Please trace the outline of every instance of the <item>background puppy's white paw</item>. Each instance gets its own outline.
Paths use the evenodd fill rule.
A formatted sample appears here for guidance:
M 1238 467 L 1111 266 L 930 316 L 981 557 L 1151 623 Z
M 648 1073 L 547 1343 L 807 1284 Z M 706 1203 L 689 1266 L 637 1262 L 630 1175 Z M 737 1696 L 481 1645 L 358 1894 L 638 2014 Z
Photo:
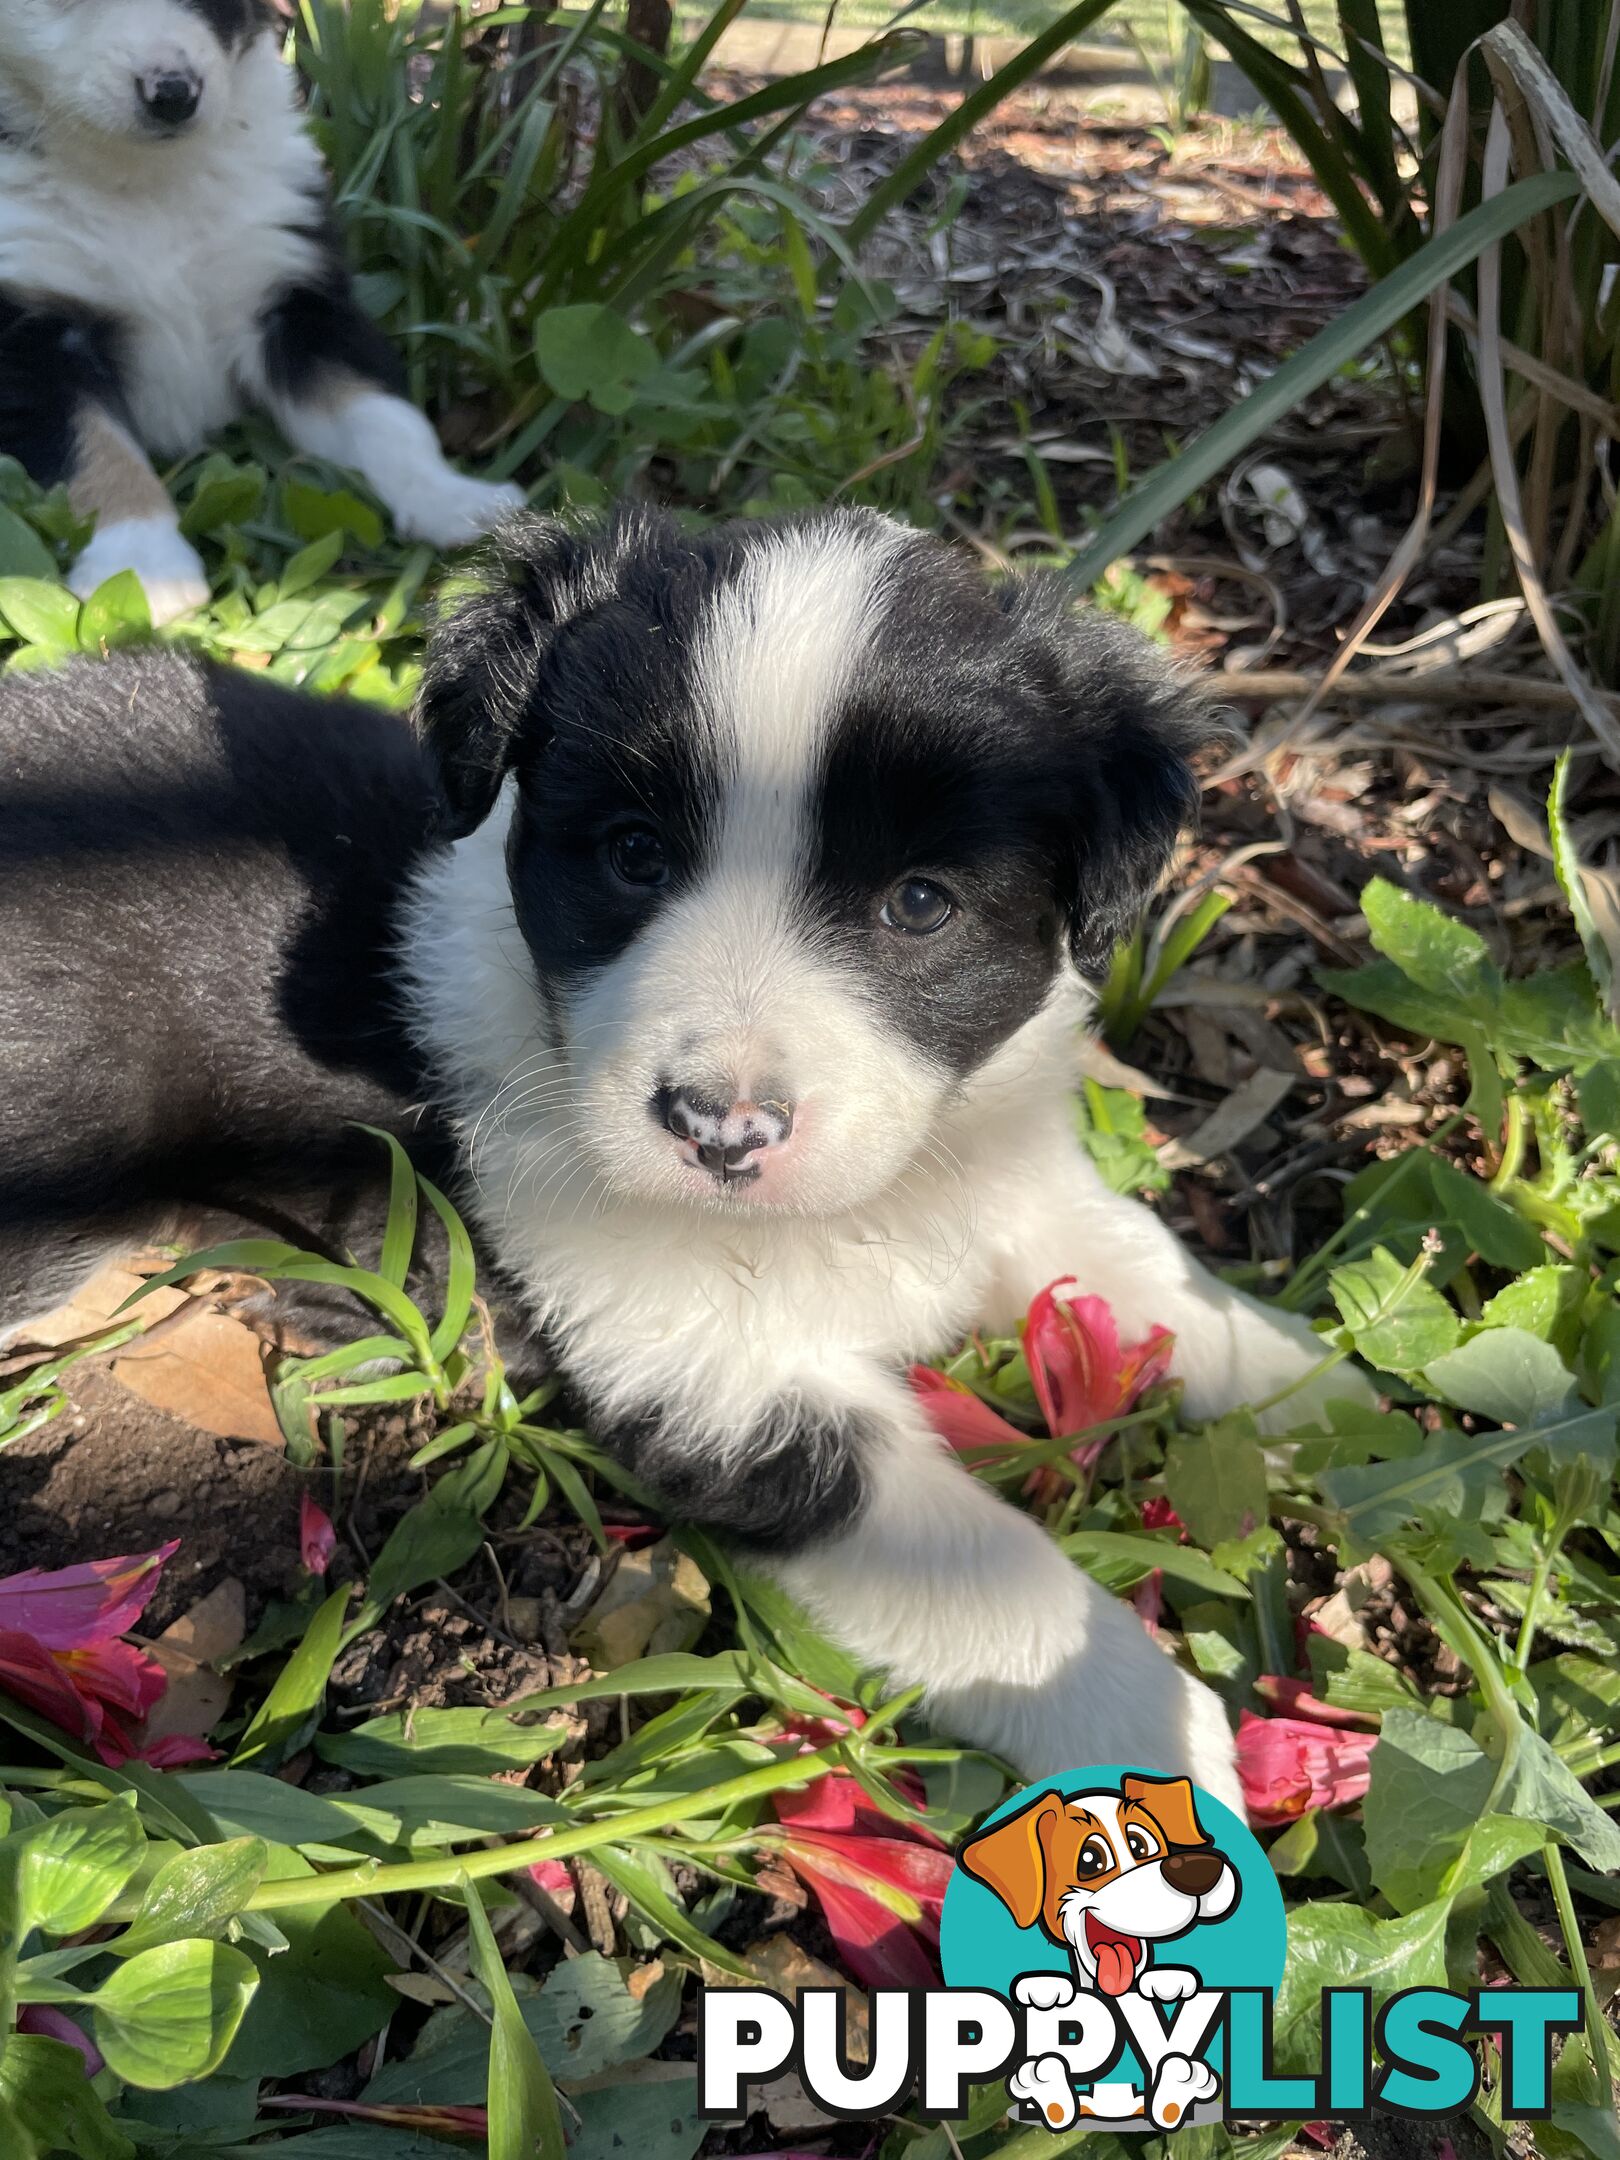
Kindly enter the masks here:
M 1219 2090 L 1219 2077 L 1208 2064 L 1179 2054 L 1169 2054 L 1164 2057 L 1155 2076 L 1148 2104 L 1148 2115 L 1159 2129 L 1171 2129 L 1183 2122 L 1189 2109 L 1214 2097 Z
M 394 508 L 395 524 L 402 538 L 423 540 L 439 548 L 456 547 L 476 539 L 526 503 L 523 491 L 513 483 L 492 483 L 470 478 L 446 468 L 441 476 L 418 482 Z
M 203 562 L 172 521 L 159 519 L 126 519 L 99 528 L 68 576 L 69 589 L 82 600 L 87 599 L 103 584 L 124 570 L 134 570 L 146 594 L 153 624 L 159 627 L 205 606 L 211 594 Z

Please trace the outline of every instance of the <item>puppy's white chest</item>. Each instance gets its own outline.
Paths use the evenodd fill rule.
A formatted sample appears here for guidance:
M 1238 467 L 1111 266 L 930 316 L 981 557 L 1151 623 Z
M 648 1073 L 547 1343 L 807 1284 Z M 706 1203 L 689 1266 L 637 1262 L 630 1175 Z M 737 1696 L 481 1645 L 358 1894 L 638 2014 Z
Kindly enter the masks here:
M 260 327 L 269 301 L 318 263 L 319 166 L 312 146 L 289 111 L 275 129 L 244 129 L 209 143 L 148 147 L 131 155 L 174 157 L 166 173 L 139 167 L 135 181 L 109 170 L 79 171 L 52 159 L 48 149 L 0 151 L 0 283 L 42 302 L 61 301 L 111 319 L 118 327 L 120 384 L 143 442 L 161 457 L 195 448 L 258 391 Z

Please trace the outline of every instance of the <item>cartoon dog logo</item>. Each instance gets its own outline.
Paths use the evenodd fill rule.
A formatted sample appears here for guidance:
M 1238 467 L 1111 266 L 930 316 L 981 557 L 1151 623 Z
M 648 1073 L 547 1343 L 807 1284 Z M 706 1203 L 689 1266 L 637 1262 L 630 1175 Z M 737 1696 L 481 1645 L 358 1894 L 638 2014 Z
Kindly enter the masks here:
M 1061 2011 L 1085 1992 L 1173 2005 L 1194 1996 L 1204 1983 L 1190 1968 L 1156 1961 L 1157 1948 L 1234 1912 L 1242 1892 L 1237 1871 L 1201 1825 L 1189 1781 L 1127 1773 L 1116 1791 L 1044 1792 L 963 1847 L 960 1864 L 1003 1903 L 1020 1929 L 1036 1928 L 1069 1953 L 1075 1978 L 1051 1973 L 1026 1973 L 1015 1982 L 1014 1996 L 1032 2010 Z M 1139 2119 L 1165 2130 L 1181 2123 L 1190 2108 L 1216 2098 L 1221 2082 L 1209 2064 L 1169 2051 L 1150 2071 L 1145 2095 L 1129 2084 L 1097 2084 L 1077 2104 L 1063 2057 L 1048 2053 L 1022 2065 L 1009 2080 L 1009 2092 L 1055 2128 L 1067 2128 L 1079 2115 L 1117 2122 Z

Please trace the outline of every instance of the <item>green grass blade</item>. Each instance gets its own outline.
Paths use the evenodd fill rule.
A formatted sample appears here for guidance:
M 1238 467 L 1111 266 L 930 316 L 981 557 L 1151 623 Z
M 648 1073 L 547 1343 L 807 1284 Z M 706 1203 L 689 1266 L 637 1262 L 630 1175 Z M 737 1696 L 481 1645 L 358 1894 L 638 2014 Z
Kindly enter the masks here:
M 466 1900 L 472 1969 L 489 1999 L 493 2023 L 488 2075 L 487 2160 L 565 2160 L 565 2143 L 557 2097 L 547 2067 L 521 2015 L 480 1896 L 471 1879 L 463 1875 L 459 1885 Z
M 441 1361 L 454 1351 L 466 1333 L 471 1316 L 476 1283 L 476 1259 L 471 1239 L 460 1217 L 446 1196 L 424 1177 L 418 1181 L 423 1196 L 444 1227 L 449 1250 L 448 1268 L 443 1312 L 429 1339 L 435 1358 Z
M 383 1142 L 390 1154 L 390 1196 L 378 1270 L 383 1279 L 403 1291 L 415 1245 L 418 1205 L 417 1180 L 409 1158 L 398 1139 L 379 1128 L 364 1125 L 360 1128 Z
M 1567 171 L 1524 179 L 1468 213 L 1443 234 L 1433 238 L 1295 354 L 1266 381 L 1176 457 L 1156 469 L 1121 505 L 1067 567 L 1066 578 L 1081 590 L 1092 587 L 1112 563 L 1143 540 L 1169 514 L 1340 369 L 1402 321 L 1428 294 L 1519 225 L 1580 191 L 1578 178 Z

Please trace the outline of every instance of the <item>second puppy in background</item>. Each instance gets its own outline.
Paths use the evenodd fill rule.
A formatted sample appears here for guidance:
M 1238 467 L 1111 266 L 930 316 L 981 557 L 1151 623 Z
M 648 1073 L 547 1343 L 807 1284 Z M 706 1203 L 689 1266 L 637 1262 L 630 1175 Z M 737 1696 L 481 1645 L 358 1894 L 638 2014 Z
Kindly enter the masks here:
M 294 449 L 354 469 L 384 503 L 401 535 L 448 548 L 476 537 L 523 500 L 518 489 L 465 477 L 446 464 L 430 422 L 406 400 L 400 360 L 357 302 L 330 230 L 325 172 L 299 111 L 264 0 L 5 0 L 0 10 L 0 446 L 44 486 L 66 481 L 74 504 L 97 528 L 69 581 L 82 597 L 125 568 L 140 576 L 155 621 L 168 621 L 207 601 L 207 577 L 150 458 L 180 457 L 249 407 L 270 412 Z

